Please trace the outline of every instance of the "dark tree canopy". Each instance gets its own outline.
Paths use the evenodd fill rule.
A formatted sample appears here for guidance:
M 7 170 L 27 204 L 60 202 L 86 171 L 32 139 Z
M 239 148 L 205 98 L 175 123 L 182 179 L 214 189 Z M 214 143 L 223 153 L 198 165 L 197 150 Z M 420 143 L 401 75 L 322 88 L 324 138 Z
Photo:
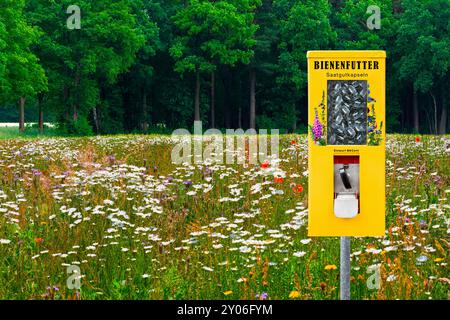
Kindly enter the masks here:
M 61 134 L 100 134 L 130 132 L 167 132 L 180 127 L 191 128 L 194 120 L 203 120 L 203 128 L 277 128 L 284 132 L 304 132 L 306 128 L 307 83 L 306 50 L 387 50 L 387 131 L 395 132 L 446 133 L 449 127 L 448 103 L 449 99 L 450 23 L 450 5 L 448 0 L 338 0 L 188 0 L 184 1 L 170 0 L 81 0 L 76 3 L 81 8 L 81 29 L 70 30 L 66 25 L 68 7 L 73 4 L 70 0 L 49 1 L 43 0 L 0 0 L 0 121 L 41 122 L 46 119 L 57 123 Z M 379 6 L 381 14 L 381 29 L 371 29 L 365 23 L 372 13 L 367 10 L 370 5 Z

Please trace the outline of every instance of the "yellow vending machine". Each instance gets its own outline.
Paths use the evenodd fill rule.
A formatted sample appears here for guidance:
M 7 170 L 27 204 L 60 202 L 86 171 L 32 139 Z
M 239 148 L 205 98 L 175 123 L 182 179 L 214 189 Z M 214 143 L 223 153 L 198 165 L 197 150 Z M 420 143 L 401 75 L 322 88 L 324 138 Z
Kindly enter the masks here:
M 309 51 L 307 55 L 308 61 L 308 110 L 309 132 L 308 136 L 309 156 L 309 186 L 308 197 L 309 217 L 308 236 L 383 236 L 385 232 L 385 65 L 386 55 L 384 51 Z

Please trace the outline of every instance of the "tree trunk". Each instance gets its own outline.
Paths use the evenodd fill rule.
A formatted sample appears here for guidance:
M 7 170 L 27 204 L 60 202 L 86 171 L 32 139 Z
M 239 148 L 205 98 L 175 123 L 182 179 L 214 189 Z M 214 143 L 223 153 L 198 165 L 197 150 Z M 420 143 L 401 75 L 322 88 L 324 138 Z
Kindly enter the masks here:
M 98 115 L 98 111 L 97 107 L 93 107 L 92 112 L 93 110 L 94 125 L 95 123 L 96 134 L 99 134 L 100 128 L 99 118 Z
M 249 124 L 251 129 L 255 129 L 256 107 L 255 86 L 256 88 L 256 73 L 253 67 L 250 71 L 250 108 L 249 115 L 250 119 Z
M 438 128 L 437 111 L 437 106 L 435 97 L 431 91 L 429 93 L 433 100 L 434 112 L 434 133 L 436 136 L 438 132 Z
M 240 105 L 239 104 L 238 111 L 238 129 L 242 129 L 242 109 Z
M 70 120 L 70 111 L 69 106 L 67 102 L 68 102 L 69 94 L 69 88 L 65 85 L 64 84 L 63 94 L 63 98 L 65 109 L 65 120 L 68 121 Z
M 211 128 L 215 128 L 215 75 L 214 70 L 211 74 Z
M 143 132 L 147 132 L 148 128 L 148 124 L 147 119 L 148 118 L 147 111 L 147 95 L 145 87 L 144 87 L 142 91 L 142 117 L 141 128 Z
M 416 133 L 419 133 L 419 115 L 418 98 L 418 94 L 416 89 L 414 87 L 413 92 L 413 117 L 414 129 Z
M 430 116 L 428 110 L 426 110 L 426 114 L 429 126 L 429 132 L 432 133 L 433 131 L 433 127 L 432 122 L 430 118 Z
M 20 97 L 19 102 L 19 130 L 22 134 L 24 132 L 25 128 L 24 110 L 25 102 L 26 101 L 24 97 Z
M 78 109 L 77 104 L 73 104 L 73 120 L 75 123 L 78 119 Z
M 195 94 L 194 113 L 194 121 L 200 121 L 200 73 L 198 69 L 196 72 L 196 85 Z
M 295 133 L 297 128 L 297 120 L 296 109 L 296 105 L 294 101 L 292 108 L 293 118 L 292 129 L 292 133 Z
M 80 77 L 80 65 L 78 62 L 77 67 L 77 69 L 75 77 L 75 88 L 76 100 L 73 105 L 73 120 L 75 123 L 78 119 L 78 107 L 80 103 L 80 95 L 79 91 Z
M 409 106 L 410 106 L 412 102 L 411 95 L 407 94 L 409 95 L 406 95 L 406 101 L 405 99 L 404 103 L 400 103 L 401 113 L 401 132 L 405 132 L 405 126 L 408 126 L 408 117 L 411 113 L 409 110 Z
M 441 87 L 441 100 L 442 108 L 440 121 L 439 128 L 439 134 L 446 134 L 447 124 L 447 120 L 448 116 L 447 111 L 447 102 L 446 104 L 444 93 L 445 93 L 443 84 Z
M 224 125 L 226 129 L 231 128 L 231 124 L 232 96 L 232 77 L 231 72 L 227 66 L 224 66 L 222 72 L 222 78 L 224 89 L 223 105 Z
M 448 115 L 447 112 L 447 108 L 444 104 L 442 107 L 441 117 L 439 127 L 439 134 L 443 135 L 446 134 L 447 123 L 447 119 Z
M 99 89 L 99 95 L 100 105 L 95 105 L 92 110 L 94 123 L 95 128 L 95 132 L 98 136 L 99 135 L 101 130 L 101 124 L 100 120 L 101 116 L 101 112 L 102 108 L 101 107 L 101 103 L 106 100 L 106 91 L 105 87 L 101 85 Z M 138 99 L 136 99 L 136 106 L 140 105 L 139 104 Z
M 236 80 L 237 83 L 236 96 L 235 100 L 238 108 L 238 121 L 237 128 L 241 129 L 243 128 L 242 123 L 242 107 L 241 103 L 242 99 L 241 95 L 242 91 L 242 81 L 240 76 L 238 76 Z
M 42 103 L 43 99 L 42 94 L 39 94 L 38 97 L 38 122 L 39 132 L 42 134 L 44 130 L 44 118 L 43 114 Z

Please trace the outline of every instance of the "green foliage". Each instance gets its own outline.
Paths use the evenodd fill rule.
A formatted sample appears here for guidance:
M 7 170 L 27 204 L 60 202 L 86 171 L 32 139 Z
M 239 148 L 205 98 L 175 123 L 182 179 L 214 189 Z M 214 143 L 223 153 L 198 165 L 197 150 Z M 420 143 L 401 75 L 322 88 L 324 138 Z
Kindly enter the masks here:
M 146 37 L 154 31 L 149 31 L 149 24 L 142 24 L 140 29 L 132 12 L 131 2 L 127 0 L 113 1 L 99 0 L 94 3 L 86 0 L 77 3 L 82 9 L 82 25 L 80 30 L 69 30 L 64 23 L 68 17 L 64 9 L 73 3 L 69 0 L 64 0 L 59 3 L 42 0 L 33 0 L 27 2 L 27 9 L 28 19 L 41 30 L 40 44 L 36 49 L 37 54 L 41 57 L 52 83 L 49 94 L 54 100 L 49 100 L 57 107 L 61 114 L 65 114 L 68 122 L 68 115 L 72 115 L 75 122 L 78 115 L 87 119 L 91 109 L 99 107 L 105 86 L 115 84 L 119 75 L 127 70 L 133 64 L 137 52 L 144 44 Z M 85 123 L 79 126 L 84 127 Z
M 86 117 L 81 116 L 75 121 L 71 119 L 65 120 L 59 122 L 56 130 L 60 135 L 65 136 L 89 136 L 93 134 L 93 129 Z
M 450 5 L 448 0 L 403 0 L 404 11 L 396 22 L 397 31 L 396 50 L 398 50 L 399 58 L 397 65 L 399 72 L 400 78 L 408 80 L 412 82 L 415 89 L 422 92 L 426 92 L 447 75 L 450 64 Z
M 449 28 L 450 8 L 448 0 L 342 0 L 337 1 L 315 0 L 194 0 L 180 1 L 142 0 L 92 1 L 2 0 L 0 4 L 0 107 L 0 121 L 12 121 L 19 97 L 26 97 L 26 121 L 37 121 L 37 110 L 44 110 L 46 120 L 60 119 L 62 127 L 73 133 L 75 126 L 67 125 L 80 119 L 96 133 L 149 132 L 162 126 L 167 129 L 192 126 L 194 91 L 197 71 L 200 85 L 199 114 L 205 128 L 210 121 L 211 98 L 210 73 L 215 75 L 215 110 L 216 126 L 237 128 L 249 123 L 250 86 L 249 69 L 256 75 L 256 121 L 258 127 L 277 128 L 291 132 L 306 129 L 307 117 L 307 79 L 306 50 L 387 50 L 386 108 L 387 122 L 385 126 L 388 132 L 396 131 L 411 132 L 416 119 L 422 131 L 448 131 L 448 104 L 450 94 L 445 85 L 449 82 L 450 46 Z M 81 9 L 81 30 L 70 30 L 66 27 L 67 7 L 76 3 Z M 381 30 L 369 30 L 366 23 L 370 15 L 366 10 L 372 4 L 381 8 Z M 418 101 L 418 111 L 413 113 L 413 91 Z
M 253 38 L 257 26 L 253 24 L 254 12 L 257 1 L 246 1 L 240 2 L 224 0 L 212 2 L 204 0 L 190 0 L 185 7 L 174 15 L 173 21 L 179 32 L 170 49 L 170 54 L 176 60 L 175 70 L 179 72 L 192 71 L 210 72 L 216 69 L 217 64 L 221 64 L 233 66 L 238 62 L 248 64 L 253 54 L 252 48 L 256 42 Z
M 7 102 L 16 101 L 21 97 L 32 96 L 47 89 L 47 80 L 43 69 L 39 63 L 38 58 L 30 51 L 30 46 L 37 41 L 39 34 L 37 30 L 29 25 L 23 15 L 25 0 L 1 0 L 0 5 L 0 102 Z
M 309 1 L 295 2 L 290 8 L 286 8 L 287 14 L 281 18 L 280 25 L 280 36 L 281 40 L 279 46 L 280 50 L 278 70 L 280 74 L 277 79 L 277 82 L 282 84 L 286 83 L 295 85 L 296 90 L 301 90 L 306 87 L 307 81 L 306 54 L 307 50 L 315 50 L 326 49 L 333 45 L 336 40 L 336 34 L 333 30 L 329 22 L 330 8 L 328 1 L 324 0 L 307 0 Z M 277 6 L 285 6 L 288 1 L 283 0 L 273 2 Z
M 346 0 L 342 9 L 337 12 L 337 28 L 340 40 L 336 42 L 336 48 L 347 50 L 378 50 L 383 49 L 387 51 L 388 57 L 390 54 L 390 43 L 393 39 L 395 27 L 393 11 L 393 1 L 389 0 Z M 381 18 L 381 29 L 370 30 L 367 26 L 367 20 L 371 14 L 366 12 L 370 5 L 375 5 L 380 8 Z

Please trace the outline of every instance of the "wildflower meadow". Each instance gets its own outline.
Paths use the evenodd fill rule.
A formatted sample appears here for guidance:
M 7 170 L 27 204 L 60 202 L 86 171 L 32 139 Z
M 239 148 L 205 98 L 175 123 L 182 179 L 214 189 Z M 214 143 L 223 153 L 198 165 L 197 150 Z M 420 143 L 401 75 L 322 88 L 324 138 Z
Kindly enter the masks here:
M 339 299 L 339 238 L 307 238 L 308 155 L 306 135 L 281 135 L 279 157 L 256 165 L 240 164 L 211 164 L 206 161 L 196 164 L 173 165 L 171 158 L 174 142 L 169 135 L 121 135 L 78 138 L 0 139 L 0 299 L 251 299 L 260 300 L 283 299 Z M 450 141 L 449 136 L 388 135 L 386 143 L 386 232 L 384 237 L 351 238 L 351 299 L 449 299 L 450 275 L 448 264 L 450 241 L 449 165 Z

